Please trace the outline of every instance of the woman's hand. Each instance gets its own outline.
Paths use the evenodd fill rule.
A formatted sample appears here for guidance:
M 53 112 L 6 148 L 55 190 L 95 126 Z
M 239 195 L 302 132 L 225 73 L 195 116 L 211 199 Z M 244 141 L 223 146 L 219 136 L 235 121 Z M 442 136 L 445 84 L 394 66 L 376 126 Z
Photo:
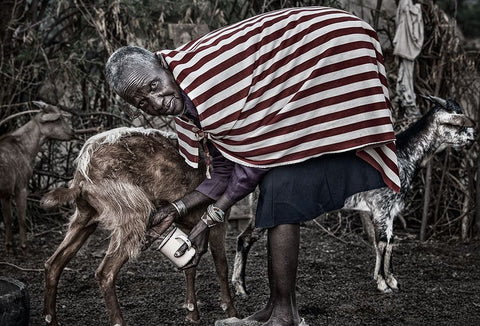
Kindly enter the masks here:
M 173 216 L 175 219 L 178 218 L 178 212 L 172 204 L 168 204 L 166 205 L 161 207 L 157 209 L 157 211 L 153 213 L 150 217 L 147 228 L 150 229 L 155 227 L 161 223 L 163 223 L 166 218 Z
M 197 191 L 194 191 L 167 205 L 160 207 L 149 219 L 145 236 L 145 240 L 143 241 L 142 250 L 149 248 L 153 242 L 159 238 L 174 221 L 180 219 L 195 207 L 207 204 L 213 200 Z M 208 234 L 207 236 L 207 243 L 208 241 Z M 186 250 L 186 246 L 185 248 L 184 253 Z
M 208 206 L 206 211 L 199 222 L 194 227 L 191 231 L 188 238 L 196 250 L 195 254 L 191 261 L 180 270 L 183 270 L 197 266 L 202 255 L 207 251 L 208 247 L 209 233 L 210 227 L 214 227 L 215 224 L 224 222 L 225 212 L 235 203 L 223 196 L 216 202 L 217 203 Z M 188 244 L 183 244 L 177 251 L 175 254 L 176 257 L 181 257 L 188 249 Z
M 150 218 L 147 228 L 144 241 L 143 241 L 141 250 L 145 250 L 150 247 L 152 243 L 158 239 L 170 226 L 178 216 L 178 212 L 173 205 L 169 204 L 158 209 Z
M 194 256 L 188 264 L 180 269 L 183 270 L 197 266 L 200 260 L 201 256 L 207 252 L 208 248 L 209 233 L 210 229 L 201 219 L 194 227 L 191 231 L 188 238 L 192 244 L 196 251 Z M 188 248 L 187 244 L 183 244 L 177 251 L 175 254 L 175 257 L 180 257 L 186 252 Z

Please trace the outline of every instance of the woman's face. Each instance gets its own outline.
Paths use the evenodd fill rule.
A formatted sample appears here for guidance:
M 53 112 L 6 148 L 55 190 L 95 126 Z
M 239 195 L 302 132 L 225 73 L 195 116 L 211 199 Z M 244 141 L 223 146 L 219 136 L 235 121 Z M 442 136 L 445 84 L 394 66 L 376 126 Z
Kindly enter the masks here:
M 180 88 L 174 79 L 165 61 L 161 58 L 157 64 L 153 64 L 146 66 L 138 66 L 128 72 L 128 77 L 126 78 L 125 85 L 119 95 L 129 103 L 135 107 L 151 115 L 157 116 L 168 115 L 178 115 L 182 113 L 184 109 L 184 103 Z

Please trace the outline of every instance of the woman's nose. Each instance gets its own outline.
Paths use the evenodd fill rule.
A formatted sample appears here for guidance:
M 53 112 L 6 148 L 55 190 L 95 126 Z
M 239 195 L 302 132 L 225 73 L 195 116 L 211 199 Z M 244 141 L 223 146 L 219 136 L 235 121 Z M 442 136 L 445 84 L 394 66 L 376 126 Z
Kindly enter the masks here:
M 150 93 L 149 98 L 151 105 L 158 108 L 163 106 L 163 97 L 161 96 L 151 94 Z

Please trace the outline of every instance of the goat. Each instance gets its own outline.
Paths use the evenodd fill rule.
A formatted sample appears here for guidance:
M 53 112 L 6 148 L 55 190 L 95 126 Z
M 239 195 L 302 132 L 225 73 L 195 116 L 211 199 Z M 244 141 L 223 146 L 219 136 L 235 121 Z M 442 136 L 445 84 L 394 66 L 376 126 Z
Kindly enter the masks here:
M 346 199 L 342 210 L 354 210 L 369 214 L 373 220 L 374 228 L 374 246 L 376 254 L 376 260 L 374 272 L 374 278 L 377 282 L 377 289 L 383 293 L 390 293 L 399 287 L 392 270 L 393 221 L 401 212 L 405 205 L 405 198 L 413 179 L 420 169 L 432 156 L 448 147 L 458 148 L 472 145 L 476 138 L 473 121 L 462 113 L 460 106 L 454 100 L 445 100 L 434 97 L 428 97 L 435 104 L 425 115 L 402 132 L 396 136 L 397 154 L 401 185 L 401 193 L 396 193 L 388 187 L 376 189 L 355 194 Z M 237 238 L 237 246 L 232 281 L 238 295 L 247 296 L 245 278 L 245 272 L 248 253 L 253 245 L 264 233 L 265 229 L 255 228 L 252 221 L 247 227 Z
M 162 132 L 154 129 L 132 128 L 117 128 L 91 137 L 86 141 L 77 158 L 77 168 L 69 188 L 57 188 L 46 194 L 42 199 L 42 205 L 46 208 L 57 206 L 61 203 L 75 200 L 76 210 L 72 216 L 65 238 L 53 255 L 45 262 L 44 316 L 48 325 L 58 326 L 56 311 L 56 296 L 59 279 L 64 268 L 92 233 L 101 225 L 110 232 L 109 248 L 95 274 L 105 301 L 111 325 L 125 326 L 115 289 L 115 280 L 120 269 L 128 260 L 137 256 L 144 241 L 150 215 L 158 207 L 178 199 L 188 192 L 193 191 L 205 176 L 203 169 L 194 169 L 188 166 L 180 155 L 173 141 L 166 138 Z M 230 292 L 228 278 L 228 267 L 225 250 L 225 227 L 221 224 L 211 230 L 209 242 L 221 288 L 221 306 L 230 318 L 235 316 L 236 312 Z M 185 270 L 187 289 L 185 306 L 188 311 L 186 319 L 193 322 L 200 320 L 194 286 L 195 268 Z M 188 234 L 205 210 L 207 206 L 196 209 L 174 223 Z
M 12 249 L 14 244 L 13 242 L 12 225 L 13 220 L 11 206 L 11 202 L 13 198 L 15 199 L 19 229 L 20 245 L 22 249 L 26 249 L 26 206 L 28 187 L 28 183 L 33 174 L 33 161 L 45 141 L 49 139 L 64 140 L 71 140 L 74 136 L 74 132 L 68 123 L 63 119 L 60 109 L 55 106 L 39 101 L 32 102 L 41 109 L 32 119 L 21 127 L 11 132 L 0 137 L 0 175 L 2 176 L 0 180 L 0 199 L 5 228 L 5 243 L 8 251 Z

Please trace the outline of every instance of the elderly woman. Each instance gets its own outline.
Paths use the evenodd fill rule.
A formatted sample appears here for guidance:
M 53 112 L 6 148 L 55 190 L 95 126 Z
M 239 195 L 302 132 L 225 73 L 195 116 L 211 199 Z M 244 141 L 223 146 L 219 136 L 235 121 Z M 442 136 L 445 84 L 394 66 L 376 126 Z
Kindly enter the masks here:
M 195 191 L 158 210 L 151 223 L 148 238 L 150 243 L 176 219 L 201 203 L 210 203 L 203 217 L 188 235 L 197 252 L 187 268 L 197 265 L 202 254 L 206 253 L 209 228 L 224 221 L 225 211 L 260 185 L 260 193 L 255 225 L 268 229 L 268 270 L 270 299 L 264 308 L 243 320 L 232 321 L 232 324 L 289 325 L 306 325 L 298 314 L 295 291 L 300 235 L 299 224 L 325 212 L 340 208 L 347 197 L 361 191 L 387 186 L 398 192 L 399 183 L 393 130 L 382 53 L 376 34 L 368 24 L 344 11 L 323 7 L 305 7 L 280 10 L 263 14 L 215 31 L 175 49 L 151 52 L 139 47 L 122 47 L 109 58 L 106 67 L 107 77 L 114 91 L 134 107 L 152 115 L 174 116 L 179 142 L 179 151 L 189 164 L 197 167 L 199 146 L 204 147 L 207 163 L 207 177 Z M 183 255 L 182 248 L 176 255 Z

